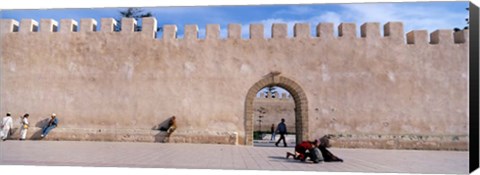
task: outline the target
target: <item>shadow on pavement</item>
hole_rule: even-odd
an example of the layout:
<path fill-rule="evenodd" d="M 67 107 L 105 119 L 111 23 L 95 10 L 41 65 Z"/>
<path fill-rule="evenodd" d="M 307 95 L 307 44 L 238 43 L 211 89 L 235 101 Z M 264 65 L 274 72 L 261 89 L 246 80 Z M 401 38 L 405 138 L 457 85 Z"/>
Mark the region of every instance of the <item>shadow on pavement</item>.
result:
<path fill-rule="evenodd" d="M 254 143 L 253 146 L 256 147 L 264 147 L 280 148 L 291 148 L 295 147 L 291 145 L 287 145 L 287 147 L 282 146 L 284 145 L 280 145 L 277 147 L 275 145 L 275 143 Z"/>
<path fill-rule="evenodd" d="M 287 157 L 279 156 L 269 156 L 268 158 L 272 159 L 276 159 L 289 160 L 285 158 Z"/>
<path fill-rule="evenodd" d="M 290 157 L 289 159 L 285 159 L 287 158 L 283 156 L 268 156 L 268 158 L 272 159 L 273 162 L 281 162 L 296 163 L 307 164 L 311 163 L 310 164 L 312 163 L 310 161 L 304 162 L 299 161 L 301 160 L 296 160 Z"/>
<path fill-rule="evenodd" d="M 43 129 L 43 127 L 47 126 L 50 119 L 49 118 L 45 118 L 45 119 L 38 121 L 35 125 L 35 127 L 40 128 L 40 129 L 36 131 L 33 135 L 31 135 L 29 139 L 32 140 L 41 140 L 42 138 L 40 137 L 42 133 Z"/>

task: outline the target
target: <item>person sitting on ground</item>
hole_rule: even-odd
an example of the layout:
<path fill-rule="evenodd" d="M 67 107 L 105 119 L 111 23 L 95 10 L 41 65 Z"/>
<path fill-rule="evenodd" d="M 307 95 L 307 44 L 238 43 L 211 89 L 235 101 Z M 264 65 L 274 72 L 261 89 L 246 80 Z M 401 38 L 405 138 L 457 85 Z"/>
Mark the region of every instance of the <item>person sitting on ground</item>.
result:
<path fill-rule="evenodd" d="M 58 119 L 56 118 L 56 114 L 54 113 L 52 113 L 51 118 L 47 125 L 43 128 L 42 132 L 41 137 L 42 138 L 46 137 L 50 131 L 56 127 L 57 127 L 58 123 Z"/>
<path fill-rule="evenodd" d="M 319 139 L 320 141 L 320 145 L 319 143 L 318 148 L 321 152 L 325 162 L 343 162 L 343 159 L 341 159 L 334 155 L 329 151 L 328 152 L 327 148 L 331 147 L 330 142 L 329 143 L 330 136 L 326 135 Z"/>
<path fill-rule="evenodd" d="M 0 123 L 0 126 L 2 130 L 0 130 L 0 136 L 3 141 L 5 141 L 8 137 L 8 136 L 12 134 L 11 131 L 12 133 L 13 124 L 13 120 L 10 113 L 8 111 L 5 118 L 4 116 L 3 120 L 2 118 L 2 123 Z"/>
<path fill-rule="evenodd" d="M 302 162 L 306 161 L 307 158 L 310 158 L 314 163 L 318 163 L 321 161 L 322 161 L 321 155 L 319 155 L 319 151 L 317 147 L 319 146 L 319 142 L 320 141 L 316 140 L 312 142 L 310 141 L 304 141 L 299 144 L 295 146 L 295 153 L 293 153 L 287 152 L 286 158 L 288 159 L 291 155 L 294 159 L 298 160 L 298 159 L 302 161 Z"/>

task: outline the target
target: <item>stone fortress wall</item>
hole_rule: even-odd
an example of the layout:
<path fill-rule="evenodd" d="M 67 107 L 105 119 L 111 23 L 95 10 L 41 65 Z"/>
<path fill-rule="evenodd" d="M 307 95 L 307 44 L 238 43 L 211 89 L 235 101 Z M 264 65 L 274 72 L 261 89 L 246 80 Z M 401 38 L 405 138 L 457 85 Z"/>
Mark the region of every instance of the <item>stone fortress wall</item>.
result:
<path fill-rule="evenodd" d="M 241 24 L 229 24 L 227 38 L 220 38 L 220 26 L 216 24 L 206 25 L 206 39 L 198 39 L 198 25 L 186 25 L 183 39 L 176 38 L 178 28 L 174 25 L 164 25 L 161 39 L 155 39 L 156 18 L 142 18 L 142 32 L 134 32 L 135 20 L 122 18 L 121 32 L 113 32 L 115 20 L 110 18 L 101 19 L 100 31 L 94 31 L 97 22 L 92 19 L 82 19 L 79 23 L 69 19 L 62 19 L 59 24 L 52 19 L 42 19 L 39 23 L 30 19 L 18 21 L 3 18 L 0 23 L 0 58 L 1 62 L 0 113 L 12 112 L 18 124 L 18 116 L 28 111 L 32 125 L 28 138 L 33 139 L 38 138 L 40 126 L 50 113 L 56 112 L 61 123 L 47 139 L 64 140 L 132 141 L 159 141 L 163 135 L 156 129 L 173 115 L 177 116 L 178 128 L 171 138 L 172 142 L 237 144 L 252 145 L 254 119 L 253 100 L 257 92 L 264 87 L 274 85 L 287 89 L 294 99 L 297 140 L 314 139 L 327 134 L 333 135 L 333 146 L 357 148 L 430 149 L 468 150 L 468 30 L 453 33 L 453 30 L 438 30 L 429 34 L 426 30 L 415 30 L 404 34 L 402 22 L 389 22 L 383 25 L 383 36 L 378 23 L 365 23 L 360 26 L 360 37 L 355 23 L 341 23 L 336 34 L 332 23 L 321 23 L 316 26 L 316 35 L 311 37 L 310 24 L 295 24 L 293 36 L 287 36 L 287 24 L 273 24 L 271 38 L 264 38 L 265 25 L 259 24 L 250 24 L 248 39 L 241 38 Z"/>

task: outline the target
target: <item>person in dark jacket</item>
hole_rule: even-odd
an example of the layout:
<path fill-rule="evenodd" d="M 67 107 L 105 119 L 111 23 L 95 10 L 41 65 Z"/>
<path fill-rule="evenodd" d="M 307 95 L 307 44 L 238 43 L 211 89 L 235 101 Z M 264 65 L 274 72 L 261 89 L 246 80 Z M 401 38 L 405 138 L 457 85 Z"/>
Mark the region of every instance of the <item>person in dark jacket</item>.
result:
<path fill-rule="evenodd" d="M 174 116 L 172 116 L 170 120 L 168 125 L 168 129 L 166 130 L 167 134 L 163 141 L 164 142 L 169 142 L 170 137 L 172 133 L 176 130 L 177 127 L 176 122 L 176 117 Z"/>
<path fill-rule="evenodd" d="M 280 135 L 280 139 L 276 142 L 275 146 L 279 147 L 278 146 L 278 144 L 279 144 L 281 140 L 283 140 L 284 146 L 285 147 L 287 147 L 287 142 L 286 144 L 285 136 L 287 133 L 287 128 L 285 123 L 285 119 L 282 118 L 280 123 L 278 124 L 276 132 L 277 131 Z"/>
<path fill-rule="evenodd" d="M 176 117 L 174 116 L 172 116 L 171 120 L 169 122 L 169 126 L 167 130 L 168 136 L 172 135 L 170 134 L 173 133 L 176 129 L 177 125 L 176 124 Z"/>
<path fill-rule="evenodd" d="M 323 158 L 325 162 L 343 162 L 343 159 L 341 159 L 334 155 L 329 151 L 328 152 L 327 148 L 331 147 L 330 142 L 329 143 L 330 136 L 326 135 L 319 139 L 320 141 L 320 145 L 319 143 L 318 148 L 322 154 Z"/>

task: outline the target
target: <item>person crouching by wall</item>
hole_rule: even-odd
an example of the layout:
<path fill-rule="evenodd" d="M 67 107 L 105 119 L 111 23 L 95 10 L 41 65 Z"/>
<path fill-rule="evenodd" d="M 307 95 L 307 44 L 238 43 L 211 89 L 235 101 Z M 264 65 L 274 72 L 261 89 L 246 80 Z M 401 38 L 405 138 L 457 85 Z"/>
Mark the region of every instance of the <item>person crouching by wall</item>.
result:
<path fill-rule="evenodd" d="M 287 160 L 291 155 L 294 159 L 299 160 L 301 160 L 303 162 L 305 162 L 308 157 L 309 159 L 315 163 L 319 163 L 319 162 L 323 161 L 323 157 L 321 156 L 320 152 L 317 147 L 319 146 L 319 140 L 314 140 L 316 141 L 303 141 L 299 144 L 295 146 L 295 150 L 294 153 L 287 152 L 286 156 Z"/>
<path fill-rule="evenodd" d="M 174 116 L 173 115 L 169 122 L 168 129 L 166 130 L 167 134 L 168 135 L 164 138 L 163 142 L 169 142 L 169 139 L 171 135 L 176 129 L 177 125 L 176 127 L 176 117 Z"/>
<path fill-rule="evenodd" d="M 0 136 L 3 141 L 4 141 L 8 138 L 9 134 L 10 136 L 12 131 L 13 125 L 13 120 L 10 113 L 8 111 L 5 118 L 4 116 L 3 120 L 2 118 L 2 123 L 0 123 L 0 128 L 1 128 L 0 132 Z"/>
<path fill-rule="evenodd" d="M 56 127 L 57 127 L 58 123 L 58 119 L 56 118 L 56 114 L 54 113 L 52 113 L 51 118 L 48 124 L 44 127 L 42 131 L 41 138 L 43 138 L 47 136 L 50 131 Z"/>
<path fill-rule="evenodd" d="M 29 115 L 27 112 L 21 119 L 21 124 L 20 139 L 18 140 L 22 140 L 22 141 L 26 139 L 27 132 L 29 127 L 29 124 L 28 119 Z"/>
<path fill-rule="evenodd" d="M 325 162 L 343 162 L 343 159 L 341 159 L 334 155 L 329 151 L 328 152 L 327 148 L 331 147 L 330 142 L 329 143 L 330 136 L 326 135 L 319 139 L 320 141 L 320 145 L 319 143 L 318 148 L 322 154 L 323 157 Z"/>

